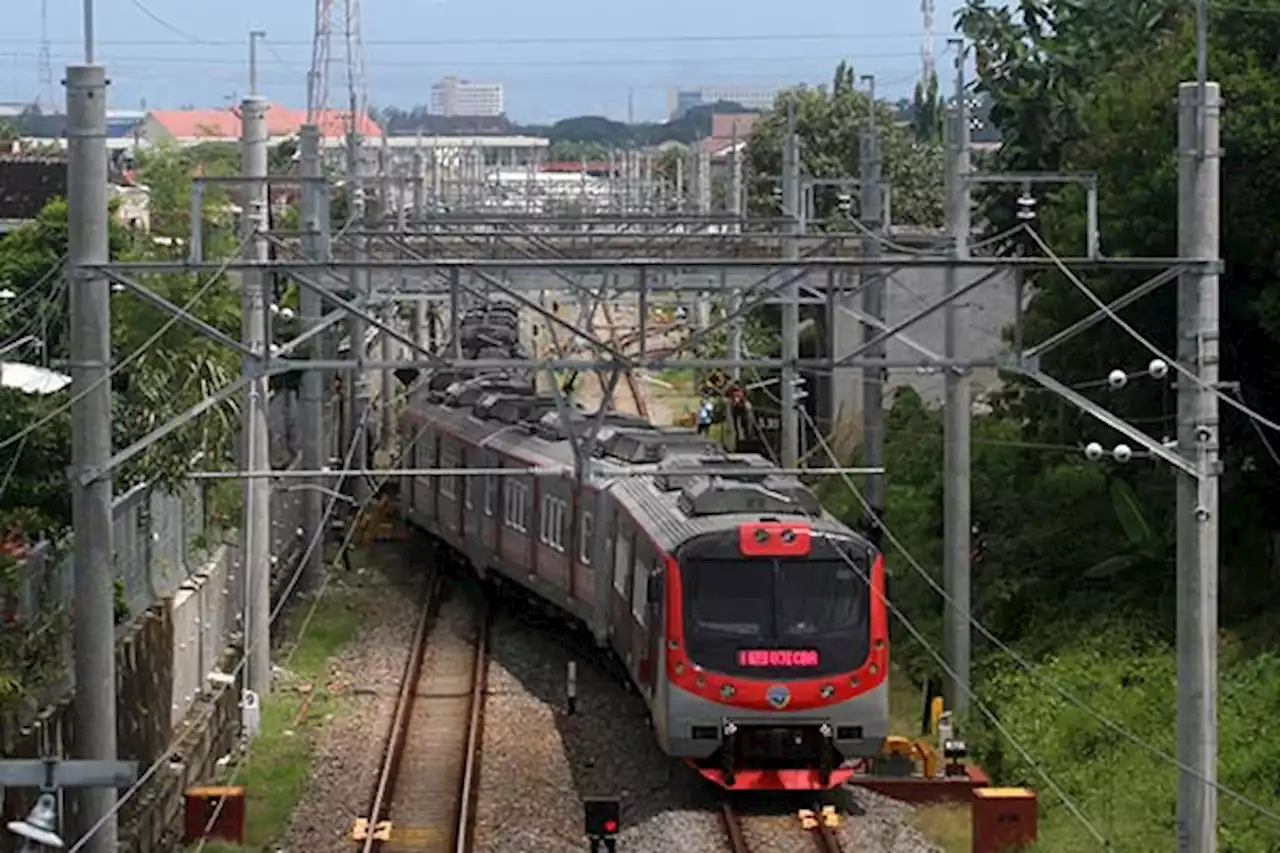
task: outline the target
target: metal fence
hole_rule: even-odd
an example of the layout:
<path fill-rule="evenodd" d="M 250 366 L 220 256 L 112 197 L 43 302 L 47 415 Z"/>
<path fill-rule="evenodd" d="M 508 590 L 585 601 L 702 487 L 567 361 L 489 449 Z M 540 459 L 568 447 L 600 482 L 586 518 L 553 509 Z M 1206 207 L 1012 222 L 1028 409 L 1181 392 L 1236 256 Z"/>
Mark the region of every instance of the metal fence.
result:
<path fill-rule="evenodd" d="M 189 485 L 173 493 L 144 483 L 116 497 L 113 502 L 114 564 L 116 578 L 122 587 L 120 599 L 131 618 L 210 574 L 210 559 L 229 561 L 217 583 L 221 595 L 233 588 L 233 602 L 240 602 L 239 549 L 232 546 L 221 552 L 220 529 L 210 521 L 204 488 L 200 485 Z M 69 546 L 61 549 L 62 559 L 52 563 L 53 547 L 46 541 L 29 550 L 16 594 L 17 615 L 24 619 L 41 612 L 68 612 L 73 598 L 73 560 Z M 300 493 L 273 489 L 271 500 L 272 537 L 271 546 L 273 568 L 277 571 L 292 569 L 304 546 L 300 532 L 302 506 Z M 279 393 L 271 398 L 269 426 L 273 459 L 278 467 L 297 466 L 296 444 L 298 403 L 295 393 Z M 219 647 L 226 642 L 234 620 L 218 619 L 224 628 L 218 637 L 206 636 L 207 643 Z"/>

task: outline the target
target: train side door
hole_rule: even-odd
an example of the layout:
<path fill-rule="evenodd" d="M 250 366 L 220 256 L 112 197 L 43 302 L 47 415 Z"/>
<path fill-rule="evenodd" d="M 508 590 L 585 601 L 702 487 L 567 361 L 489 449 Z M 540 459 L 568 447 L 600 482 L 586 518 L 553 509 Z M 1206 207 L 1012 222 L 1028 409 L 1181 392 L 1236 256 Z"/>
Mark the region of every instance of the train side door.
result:
<path fill-rule="evenodd" d="M 665 577 L 660 560 L 653 560 L 651 564 L 647 587 L 648 664 L 651 672 L 650 690 L 652 694 L 653 687 L 662 677 L 663 647 L 665 632 L 664 606 L 665 598 Z"/>
<path fill-rule="evenodd" d="M 616 534 L 612 572 L 612 592 L 609 605 L 609 622 L 614 648 L 630 667 L 632 661 L 630 641 L 629 584 L 631 578 L 635 537 L 629 520 L 621 513 L 617 513 L 615 526 Z"/>
<path fill-rule="evenodd" d="M 649 543 L 637 537 L 632 571 L 630 611 L 630 648 L 634 657 L 634 671 L 637 683 L 647 695 L 652 693 L 650 630 L 651 623 L 649 602 L 650 582 L 654 560 L 653 550 Z"/>

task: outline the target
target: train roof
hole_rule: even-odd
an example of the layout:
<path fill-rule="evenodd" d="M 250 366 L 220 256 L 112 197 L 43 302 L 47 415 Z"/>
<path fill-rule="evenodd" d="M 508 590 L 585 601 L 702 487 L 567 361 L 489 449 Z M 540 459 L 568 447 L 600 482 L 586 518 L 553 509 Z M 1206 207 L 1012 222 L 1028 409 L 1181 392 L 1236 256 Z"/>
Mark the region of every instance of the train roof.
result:
<path fill-rule="evenodd" d="M 416 408 L 447 432 L 536 468 L 559 468 L 571 474 L 576 460 L 569 434 L 584 435 L 590 423 L 598 418 L 600 427 L 593 453 L 594 488 L 612 493 L 665 547 L 673 548 L 696 535 L 718 531 L 761 518 L 803 517 L 818 531 L 861 539 L 824 511 L 816 495 L 794 475 L 779 474 L 775 465 L 758 454 L 731 454 L 716 442 L 689 429 L 658 426 L 638 416 L 615 410 L 593 413 L 537 391 L 530 376 L 515 371 L 471 372 L 439 369 L 423 384 Z M 459 324 L 470 333 L 462 342 L 464 351 L 480 343 L 476 338 L 487 333 L 470 313 Z M 505 319 L 516 315 L 504 309 L 496 313 Z M 714 472 L 696 473 L 710 467 Z"/>

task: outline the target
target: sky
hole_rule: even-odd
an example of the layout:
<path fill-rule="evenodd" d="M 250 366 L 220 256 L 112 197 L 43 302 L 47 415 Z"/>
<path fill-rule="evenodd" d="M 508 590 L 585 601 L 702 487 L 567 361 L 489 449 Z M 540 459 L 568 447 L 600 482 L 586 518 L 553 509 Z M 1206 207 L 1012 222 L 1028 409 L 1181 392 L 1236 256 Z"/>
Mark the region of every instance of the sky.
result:
<path fill-rule="evenodd" d="M 665 119 L 668 88 L 722 85 L 778 86 L 826 82 L 840 59 L 850 59 L 857 74 L 874 74 L 882 97 L 909 96 L 922 68 L 923 19 L 916 0 L 649 0 L 642 4 L 589 0 L 359 0 L 369 103 L 405 107 L 429 102 L 431 83 L 446 75 L 504 83 L 507 114 L 517 122 L 545 122 L 586 113 L 626 120 L 629 106 L 636 121 Z M 230 104 L 248 93 L 248 32 L 255 29 L 268 33 L 259 52 L 259 89 L 271 101 L 304 108 L 315 11 L 310 0 L 94 0 L 96 60 L 108 68 L 110 106 L 117 108 L 213 107 Z M 11 3 L 0 42 L 0 101 L 51 100 L 61 111 L 63 68 L 83 60 L 83 0 L 45 0 L 52 72 L 51 86 L 40 85 L 41 1 Z M 333 0 L 335 17 L 329 71 L 329 103 L 341 106 L 347 99 L 343 0 Z M 945 45 L 961 0 L 936 0 L 934 52 L 941 72 L 952 66 Z"/>

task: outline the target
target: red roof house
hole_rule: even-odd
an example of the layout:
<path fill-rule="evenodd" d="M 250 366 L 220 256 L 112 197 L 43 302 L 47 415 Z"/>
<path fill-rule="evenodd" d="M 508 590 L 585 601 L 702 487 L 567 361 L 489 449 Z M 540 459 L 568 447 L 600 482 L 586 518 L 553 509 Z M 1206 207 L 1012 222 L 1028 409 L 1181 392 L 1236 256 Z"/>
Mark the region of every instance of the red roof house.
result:
<path fill-rule="evenodd" d="M 241 126 L 238 107 L 200 110 L 155 110 L 148 113 L 141 126 L 140 137 L 153 142 L 167 140 L 183 144 L 203 142 L 235 142 L 240 140 Z M 278 139 L 297 135 L 306 120 L 306 111 L 269 103 L 267 115 L 268 134 L 273 138 Z M 324 138 L 340 138 L 346 135 L 346 113 L 336 110 L 324 110 L 319 114 L 317 123 Z M 364 138 L 381 138 L 382 130 L 368 114 L 361 116 L 359 131 Z"/>

